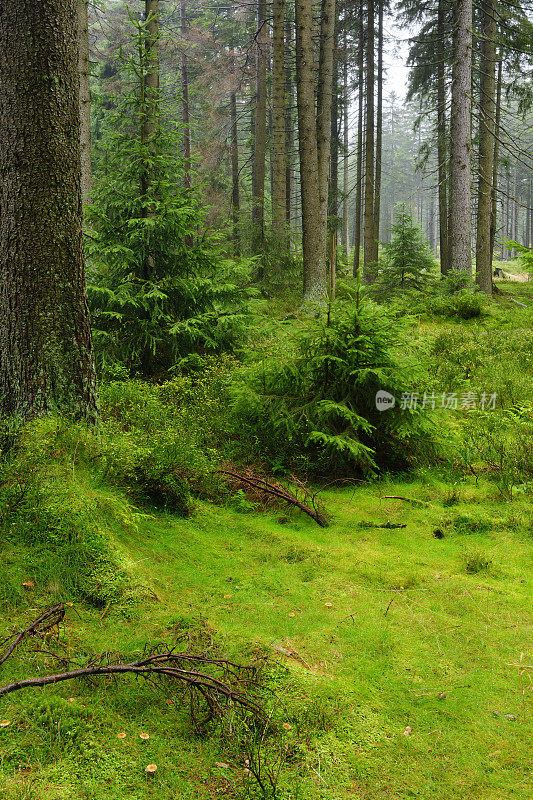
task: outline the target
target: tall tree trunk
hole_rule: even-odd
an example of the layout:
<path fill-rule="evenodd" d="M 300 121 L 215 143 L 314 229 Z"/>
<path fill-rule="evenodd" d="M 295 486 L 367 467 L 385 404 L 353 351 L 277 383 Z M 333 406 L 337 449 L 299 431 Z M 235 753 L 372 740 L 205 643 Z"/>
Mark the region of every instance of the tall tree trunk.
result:
<path fill-rule="evenodd" d="M 91 151 L 91 111 L 89 33 L 88 18 L 88 0 L 78 0 L 77 8 L 78 51 L 80 90 L 79 94 L 80 110 L 80 139 L 81 161 L 81 182 L 82 200 L 85 204 L 89 199 L 92 188 Z"/>
<path fill-rule="evenodd" d="M 335 0 L 322 0 L 321 7 L 320 34 L 320 44 L 317 97 L 317 120 L 316 124 L 317 132 L 320 205 L 320 223 L 324 237 L 327 237 L 327 223 L 331 153 L 331 126 L 334 66 L 336 4 Z"/>
<path fill-rule="evenodd" d="M 237 110 L 236 93 L 232 92 L 230 96 L 230 113 L 231 135 L 231 157 L 232 179 L 232 207 L 233 237 L 234 253 L 237 258 L 241 254 L 240 231 L 240 199 L 239 176 L 239 162 Z"/>
<path fill-rule="evenodd" d="M 257 0 L 257 21 L 256 80 L 256 95 L 253 166 L 252 197 L 253 250 L 256 254 L 262 249 L 264 238 L 264 198 L 266 147 L 267 93 L 266 81 L 267 65 L 267 46 L 268 42 L 266 12 L 266 0 Z"/>
<path fill-rule="evenodd" d="M 375 175 L 374 198 L 374 219 L 373 223 L 374 229 L 374 248 L 373 261 L 377 264 L 379 243 L 380 223 L 381 187 L 382 155 L 383 125 L 383 57 L 384 35 L 383 25 L 384 19 L 384 0 L 378 0 L 379 5 L 378 10 L 378 55 L 377 78 L 376 134 L 375 153 Z"/>
<path fill-rule="evenodd" d="M 76 0 L 2 0 L 0 7 L 0 161 L 0 326 L 0 413 L 25 420 L 40 415 L 59 412 L 94 422 L 97 416 L 97 393 L 86 295 L 82 235 L 79 81 L 77 9 Z"/>
<path fill-rule="evenodd" d="M 360 4 L 358 42 L 358 115 L 357 150 L 356 189 L 354 231 L 354 256 L 353 271 L 354 277 L 359 276 L 360 262 L 363 192 L 362 182 L 363 174 L 363 136 L 364 86 L 364 12 L 362 0 Z"/>
<path fill-rule="evenodd" d="M 497 33 L 496 12 L 496 0 L 482 0 L 482 25 L 480 70 L 481 74 L 480 95 L 479 173 L 477 209 L 476 252 L 476 282 L 480 289 L 491 297 L 492 294 L 491 227 L 493 164 L 494 154 L 495 90 L 496 37 Z"/>
<path fill-rule="evenodd" d="M 375 166 L 374 138 L 375 112 L 374 114 L 375 64 L 374 58 L 375 40 L 374 17 L 375 9 L 374 0 L 368 0 L 367 5 L 366 52 L 366 90 L 365 95 L 366 103 L 365 126 L 365 176 L 364 199 L 364 271 L 363 276 L 365 283 L 372 283 L 375 277 L 376 268 L 375 259 L 374 201 Z"/>
<path fill-rule="evenodd" d="M 349 189 L 349 97 L 348 74 L 348 57 L 346 20 L 345 20 L 343 48 L 343 151 L 343 209 L 342 232 L 342 242 L 347 256 L 349 246 L 348 235 L 348 211 Z"/>
<path fill-rule="evenodd" d="M 437 68 L 437 143 L 438 179 L 439 234 L 440 268 L 441 276 L 447 276 L 450 267 L 449 258 L 448 225 L 449 219 L 447 182 L 448 180 L 447 159 L 446 101 L 445 58 L 445 0 L 438 0 L 437 38 L 438 46 L 437 57 L 438 61 Z"/>
<path fill-rule="evenodd" d="M 317 136 L 317 125 L 315 113 L 314 68 L 313 25 L 312 0 L 295 0 L 296 28 L 296 68 L 301 197 L 302 215 L 303 269 L 303 292 L 305 301 L 321 301 L 326 295 L 327 290 L 325 265 L 326 259 L 326 238 L 321 224 L 317 224 L 321 217 L 321 207 L 319 189 L 319 170 Z"/>
<path fill-rule="evenodd" d="M 335 52 L 333 74 L 333 81 L 332 102 L 330 118 L 331 131 L 330 132 L 330 177 L 329 194 L 328 213 L 335 223 L 339 213 L 338 194 L 339 188 L 338 184 L 339 162 L 339 143 L 338 132 L 339 128 L 338 67 L 338 56 Z"/>
<path fill-rule="evenodd" d="M 497 57 L 498 63 L 496 85 L 495 124 L 493 167 L 491 201 L 491 218 L 490 241 L 490 247 L 491 265 L 493 259 L 498 213 L 497 205 L 498 193 L 499 147 L 501 108 L 502 78 L 502 71 L 503 61 L 500 52 Z"/>
<path fill-rule="evenodd" d="M 183 144 L 184 174 L 183 178 L 184 184 L 188 189 L 191 185 L 191 149 L 190 126 L 189 103 L 188 72 L 188 64 L 185 46 L 187 31 L 186 4 L 186 0 L 181 0 L 180 5 L 180 30 L 182 42 L 181 65 L 182 114 L 182 130 Z"/>
<path fill-rule="evenodd" d="M 286 12 L 285 29 L 285 82 L 286 104 L 286 121 L 285 125 L 286 131 L 286 216 L 287 230 L 290 232 L 292 212 L 292 202 L 294 178 L 293 174 L 294 162 L 293 152 L 294 146 L 293 103 L 293 86 L 291 62 L 291 50 L 293 35 L 293 26 Z"/>
<path fill-rule="evenodd" d="M 471 169 L 471 76 L 472 54 L 472 0 L 454 0 L 454 24 L 451 109 L 451 186 L 450 209 L 450 247 L 451 267 L 456 271 L 471 273 L 471 195 L 470 191 Z"/>
<path fill-rule="evenodd" d="M 145 18 L 147 22 L 144 34 L 144 53 L 140 53 L 141 69 L 141 143 L 142 157 L 145 162 L 141 178 L 141 194 L 146 197 L 150 194 L 152 179 L 150 160 L 156 146 L 155 141 L 158 126 L 159 112 L 159 0 L 145 0 Z M 150 209 L 146 205 L 145 210 L 145 216 L 150 216 Z"/>
<path fill-rule="evenodd" d="M 285 49 L 285 0 L 273 0 L 273 49 L 272 72 L 273 146 L 272 210 L 272 218 L 274 237 L 282 250 L 286 250 L 288 244 L 286 219 L 287 199 L 286 195 L 287 189 L 286 181 L 287 175 L 286 144 Z"/>

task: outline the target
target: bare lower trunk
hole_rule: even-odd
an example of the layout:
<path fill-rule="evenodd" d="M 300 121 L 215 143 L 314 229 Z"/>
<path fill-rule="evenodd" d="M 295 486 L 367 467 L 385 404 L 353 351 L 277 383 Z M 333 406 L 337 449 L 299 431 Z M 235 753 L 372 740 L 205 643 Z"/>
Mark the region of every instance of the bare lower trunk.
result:
<path fill-rule="evenodd" d="M 361 2 L 360 8 L 359 23 L 358 62 L 358 117 L 357 150 L 356 189 L 354 231 L 354 255 L 353 272 L 355 278 L 359 275 L 360 266 L 362 199 L 363 155 L 363 124 L 364 98 L 363 94 L 364 86 L 364 53 L 363 6 Z"/>
<path fill-rule="evenodd" d="M 438 36 L 437 94 L 437 143 L 438 177 L 439 232 L 439 243 L 441 275 L 446 276 L 449 271 L 448 219 L 447 164 L 446 108 L 445 57 L 445 0 L 439 0 L 437 28 Z"/>
<path fill-rule="evenodd" d="M 471 273 L 471 196 L 470 192 L 471 170 L 471 75 L 472 53 L 472 0 L 455 0 L 453 50 L 451 124 L 450 136 L 451 142 L 451 186 L 450 209 L 450 247 L 451 267 L 456 271 Z"/>
<path fill-rule="evenodd" d="M 480 124 L 479 169 L 476 244 L 476 281 L 479 288 L 487 294 L 492 296 L 491 224 L 492 202 L 492 189 L 494 145 L 496 36 L 497 32 L 495 0 L 483 0 L 482 5 L 483 18 L 482 27 L 482 49 L 480 65 L 481 76 L 480 97 Z"/>
<path fill-rule="evenodd" d="M 383 27 L 384 17 L 384 0 L 378 0 L 379 4 L 378 19 L 378 53 L 377 86 L 376 131 L 375 154 L 375 175 L 374 198 L 374 219 L 373 223 L 374 229 L 374 250 L 373 259 L 376 264 L 378 260 L 378 251 L 380 224 L 382 148 L 383 130 L 382 118 L 383 116 L 383 55 L 384 33 Z"/>
<path fill-rule="evenodd" d="M 256 60 L 256 94 L 254 144 L 252 196 L 253 249 L 256 253 L 261 250 L 264 238 L 264 198 L 265 176 L 266 142 L 267 99 L 266 90 L 267 54 L 267 37 L 266 4 L 265 0 L 257 0 L 257 22 L 258 26 Z"/>
<path fill-rule="evenodd" d="M 82 238 L 82 225 L 77 0 L 3 0 L 0 9 L 0 173 L 0 333 L 0 414 L 26 419 L 40 415 L 58 412 L 93 421 L 97 418 L 97 395 L 85 285 Z"/>
<path fill-rule="evenodd" d="M 285 66 L 285 0 L 273 0 L 273 56 L 272 69 L 273 151 L 272 204 L 272 218 L 274 237 L 283 251 L 287 248 L 286 203 L 286 137 Z"/>
<path fill-rule="evenodd" d="M 498 67 L 496 85 L 495 125 L 494 151 L 493 160 L 493 170 L 491 200 L 491 223 L 490 238 L 491 264 L 493 260 L 494 248 L 497 224 L 497 200 L 498 180 L 499 158 L 499 142 L 500 130 L 501 108 L 502 76 L 502 60 L 501 53 L 498 62 Z"/>
<path fill-rule="evenodd" d="M 320 222 L 324 237 L 327 237 L 327 216 L 328 210 L 331 146 L 331 125 L 333 90 L 335 35 L 335 0 L 322 0 L 320 30 L 320 48 L 317 97 L 317 132 L 320 208 Z"/>
<path fill-rule="evenodd" d="M 348 214 L 349 170 L 349 102 L 348 69 L 347 35 L 345 26 L 344 35 L 344 50 L 343 73 L 343 209 L 342 232 L 342 241 L 346 254 L 348 253 L 349 244 L 348 237 Z"/>
<path fill-rule="evenodd" d="M 364 271 L 363 276 L 365 283 L 372 283 L 376 272 L 375 253 L 376 249 L 374 223 L 374 183 L 375 179 L 374 166 L 374 126 L 375 122 L 374 105 L 374 90 L 375 86 L 374 63 L 374 47 L 375 43 L 374 26 L 374 0 L 368 0 L 367 11 L 366 50 L 366 75 L 365 164 L 364 211 Z"/>
<path fill-rule="evenodd" d="M 303 285 L 304 301 L 322 301 L 327 291 L 326 276 L 326 239 L 321 223 L 321 213 L 319 187 L 319 170 L 315 106 L 314 73 L 313 21 L 311 0 L 295 0 L 296 26 L 296 62 L 297 96 L 300 166 L 303 252 Z"/>

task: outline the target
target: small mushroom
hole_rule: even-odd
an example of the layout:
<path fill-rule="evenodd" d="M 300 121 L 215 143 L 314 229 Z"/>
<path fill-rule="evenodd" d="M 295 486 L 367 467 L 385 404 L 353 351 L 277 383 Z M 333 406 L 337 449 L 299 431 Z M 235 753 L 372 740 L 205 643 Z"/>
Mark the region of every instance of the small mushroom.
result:
<path fill-rule="evenodd" d="M 148 775 L 153 775 L 157 770 L 157 766 L 154 764 L 150 764 L 146 766 L 145 771 Z"/>
<path fill-rule="evenodd" d="M 147 740 L 150 739 L 150 735 L 149 734 L 145 732 L 141 732 L 139 735 L 139 738 L 143 740 Z"/>

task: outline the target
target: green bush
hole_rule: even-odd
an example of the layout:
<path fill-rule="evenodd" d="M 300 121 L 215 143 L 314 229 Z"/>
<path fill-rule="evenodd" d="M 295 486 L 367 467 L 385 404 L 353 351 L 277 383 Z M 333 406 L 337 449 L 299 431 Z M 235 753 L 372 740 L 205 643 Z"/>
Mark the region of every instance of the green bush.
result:
<path fill-rule="evenodd" d="M 384 412 L 376 408 L 375 397 L 379 390 L 388 391 L 398 399 L 408 387 L 407 375 L 393 355 L 393 348 L 398 342 L 398 321 L 387 315 L 381 307 L 369 302 L 358 309 L 353 300 L 339 301 L 326 313 L 306 321 L 306 328 L 298 333 L 293 351 L 251 368 L 233 388 L 234 431 L 247 446 L 247 457 L 251 449 L 257 459 L 268 458 L 271 469 L 282 472 L 291 470 L 326 475 L 373 474 L 385 467 L 392 470 L 406 468 L 416 452 L 421 458 L 425 447 L 433 448 L 419 414 L 398 408 Z"/>

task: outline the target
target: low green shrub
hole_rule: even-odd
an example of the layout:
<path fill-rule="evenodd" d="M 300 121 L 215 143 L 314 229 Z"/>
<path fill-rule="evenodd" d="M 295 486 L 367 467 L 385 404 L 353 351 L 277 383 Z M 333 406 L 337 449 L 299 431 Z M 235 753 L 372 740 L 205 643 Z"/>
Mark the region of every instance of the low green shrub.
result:
<path fill-rule="evenodd" d="M 419 413 L 401 409 L 398 401 L 395 408 L 382 412 L 376 406 L 376 393 L 382 389 L 398 398 L 408 389 L 409 379 L 392 352 L 399 339 L 398 322 L 370 300 L 360 307 L 350 298 L 336 303 L 326 314 L 322 313 L 308 320 L 305 329 L 297 328 L 295 345 L 283 353 L 247 370 L 232 387 L 235 435 L 248 447 L 245 455 L 268 460 L 271 468 L 280 473 L 290 471 L 335 476 L 357 473 L 374 474 L 384 467 L 390 470 L 405 469 L 415 455 L 421 458 L 430 451 L 434 453 L 432 441 Z"/>

